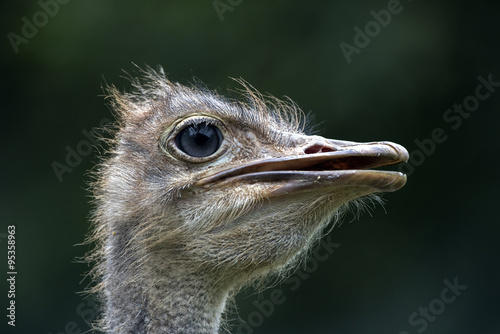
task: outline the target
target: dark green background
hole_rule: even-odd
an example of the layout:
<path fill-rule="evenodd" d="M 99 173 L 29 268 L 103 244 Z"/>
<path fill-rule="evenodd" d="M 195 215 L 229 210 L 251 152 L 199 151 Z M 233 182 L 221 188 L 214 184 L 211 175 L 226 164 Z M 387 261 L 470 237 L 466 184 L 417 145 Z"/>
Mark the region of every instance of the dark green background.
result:
<path fill-rule="evenodd" d="M 105 81 L 125 90 L 131 88 L 120 70 L 134 72 L 134 64 L 162 65 L 172 80 L 187 83 L 196 75 L 211 88 L 222 90 L 238 86 L 227 77 L 243 77 L 262 92 L 291 97 L 306 111 L 312 111 L 324 137 L 360 141 L 390 140 L 404 145 L 411 153 L 418 149 L 415 140 L 429 139 L 434 128 L 442 128 L 448 138 L 419 162 L 403 190 L 384 196 L 388 203 L 350 223 L 351 216 L 330 234 L 333 241 L 342 245 L 293 291 L 281 285 L 286 298 L 260 326 L 253 328 L 253 333 L 416 333 L 421 326 L 410 326 L 407 317 L 440 296 L 445 278 L 468 286 L 423 332 L 500 334 L 498 165 L 500 88 L 484 101 L 455 131 L 442 118 L 446 110 L 474 93 L 480 75 L 500 82 L 499 9 L 498 1 L 402 1 L 403 10 L 348 63 L 339 48 L 341 42 L 353 44 L 354 30 L 373 20 L 369 11 L 387 9 L 387 1 L 244 1 L 219 18 L 211 1 L 72 1 L 59 7 L 58 13 L 15 53 L 6 34 L 21 34 L 23 16 L 31 20 L 41 8 L 37 1 L 9 1 L 1 6 L 2 72 L 0 81 L 2 97 L 1 199 L 0 261 L 4 278 L 7 224 L 17 225 L 17 320 L 15 329 L 6 325 L 5 311 L 1 311 L 1 333 L 60 333 L 74 326 L 82 331 L 89 329 L 79 312 L 91 318 L 92 310 L 76 292 L 84 289 L 88 281 L 80 282 L 87 266 L 74 263 L 75 257 L 83 255 L 88 248 L 74 245 L 83 241 L 88 228 L 88 171 L 98 158 L 96 149 L 59 182 L 50 164 L 56 161 L 64 164 L 67 145 L 75 150 L 79 142 L 86 140 L 82 130 L 89 131 L 111 115 L 101 95 Z M 246 320 L 257 308 L 251 303 L 260 297 L 249 289 L 238 298 L 239 318 Z M 7 306 L 5 278 L 1 281 L 2 310 Z M 238 333 L 237 315 L 232 312 L 232 333 Z M 260 300 L 269 299 L 269 289 L 261 294 Z"/>

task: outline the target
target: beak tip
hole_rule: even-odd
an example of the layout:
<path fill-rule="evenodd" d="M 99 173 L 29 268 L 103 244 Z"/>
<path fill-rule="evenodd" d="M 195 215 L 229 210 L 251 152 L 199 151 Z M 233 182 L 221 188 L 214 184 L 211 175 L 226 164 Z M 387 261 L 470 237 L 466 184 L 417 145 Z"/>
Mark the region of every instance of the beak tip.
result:
<path fill-rule="evenodd" d="M 409 158 L 409 153 L 406 148 L 401 145 L 391 142 L 382 142 L 385 144 L 389 146 L 395 151 L 398 158 L 399 158 L 400 162 L 404 163 L 408 162 Z"/>
<path fill-rule="evenodd" d="M 391 191 L 396 191 L 400 189 L 406 184 L 407 180 L 407 175 L 403 173 L 399 172 L 397 172 L 396 176 L 393 181 L 391 187 L 390 186 Z"/>

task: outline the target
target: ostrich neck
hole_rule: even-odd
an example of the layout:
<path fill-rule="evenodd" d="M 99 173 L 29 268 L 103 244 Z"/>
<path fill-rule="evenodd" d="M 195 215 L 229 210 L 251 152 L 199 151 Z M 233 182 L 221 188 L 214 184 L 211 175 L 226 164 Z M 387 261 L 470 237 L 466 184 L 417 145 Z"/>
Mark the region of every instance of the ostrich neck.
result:
<path fill-rule="evenodd" d="M 126 333 L 153 334 L 157 333 L 208 334 L 217 333 L 229 290 L 228 286 L 220 283 L 206 271 L 180 264 L 173 264 L 165 263 L 165 258 L 144 260 L 140 266 L 128 256 L 121 255 L 116 257 L 108 257 L 106 278 L 104 282 L 107 304 L 106 315 L 107 333 Z M 123 258 L 128 258 L 128 263 L 123 263 Z M 121 259 L 119 266 L 115 259 Z"/>

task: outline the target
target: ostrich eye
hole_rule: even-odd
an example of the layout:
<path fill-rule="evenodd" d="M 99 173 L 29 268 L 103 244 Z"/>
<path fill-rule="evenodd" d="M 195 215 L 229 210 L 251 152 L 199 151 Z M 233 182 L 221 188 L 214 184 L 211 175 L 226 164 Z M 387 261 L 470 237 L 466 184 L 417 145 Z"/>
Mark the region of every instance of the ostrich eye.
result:
<path fill-rule="evenodd" d="M 215 153 L 221 146 L 223 139 L 222 135 L 219 129 L 215 126 L 206 122 L 202 122 L 189 125 L 178 133 L 175 139 L 175 143 L 179 149 L 188 155 L 194 157 L 207 157 Z"/>

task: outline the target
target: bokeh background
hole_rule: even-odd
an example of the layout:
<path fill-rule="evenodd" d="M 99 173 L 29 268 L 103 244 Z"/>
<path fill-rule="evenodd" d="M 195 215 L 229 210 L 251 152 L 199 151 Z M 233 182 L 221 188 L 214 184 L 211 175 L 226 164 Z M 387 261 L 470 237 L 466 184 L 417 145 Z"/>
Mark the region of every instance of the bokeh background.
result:
<path fill-rule="evenodd" d="M 341 245 L 323 262 L 305 269 L 295 292 L 285 283 L 279 285 L 287 299 L 267 314 L 256 307 L 254 301 L 269 300 L 270 289 L 257 294 L 251 288 L 238 295 L 238 310 L 229 314 L 231 333 L 427 333 L 500 333 L 499 245 L 498 192 L 500 87 L 474 107 L 470 115 L 447 122 L 442 117 L 455 104 L 472 101 L 481 76 L 500 83 L 499 8 L 498 1 L 402 1 L 386 27 L 371 31 L 370 42 L 347 60 L 339 44 L 355 45 L 355 26 L 362 30 L 375 18 L 369 13 L 387 9 L 389 1 L 233 1 L 60 1 L 59 8 L 51 7 L 53 16 L 40 14 L 44 6 L 35 1 L 2 1 L 1 21 L 2 46 L 1 61 L 2 127 L 0 212 L 2 216 L 0 234 L 2 333 L 83 333 L 90 328 L 85 322 L 95 316 L 93 306 L 78 293 L 89 283 L 82 276 L 89 268 L 74 261 L 88 249 L 80 245 L 88 230 L 89 197 L 87 172 L 97 160 L 98 149 L 88 152 L 59 179 L 53 169 L 54 161 L 66 165 L 67 148 L 75 150 L 87 139 L 85 133 L 112 116 L 102 96 L 102 86 L 110 82 L 125 90 L 131 88 L 122 71 L 135 72 L 133 64 L 163 66 L 170 79 L 188 84 L 196 76 L 212 88 L 223 92 L 238 87 L 229 77 L 242 77 L 263 92 L 293 98 L 304 110 L 313 112 L 322 136 L 357 141 L 390 140 L 404 145 L 413 155 L 408 182 L 404 189 L 384 196 L 388 203 L 357 219 L 348 215 L 344 224 L 330 232 L 331 241 Z M 16 224 L 17 252 L 16 327 L 7 326 L 6 243 L 7 225 Z M 446 280 L 468 286 L 443 310 L 438 306 Z M 416 141 L 428 142 L 434 129 L 441 128 L 447 140 L 424 152 Z M 23 35 L 23 26 L 35 19 L 39 26 L 36 32 L 25 29 L 24 34 L 33 35 L 14 47 L 8 36 Z M 410 315 L 432 305 L 436 315 L 428 319 L 417 314 L 418 325 L 409 323 Z"/>

